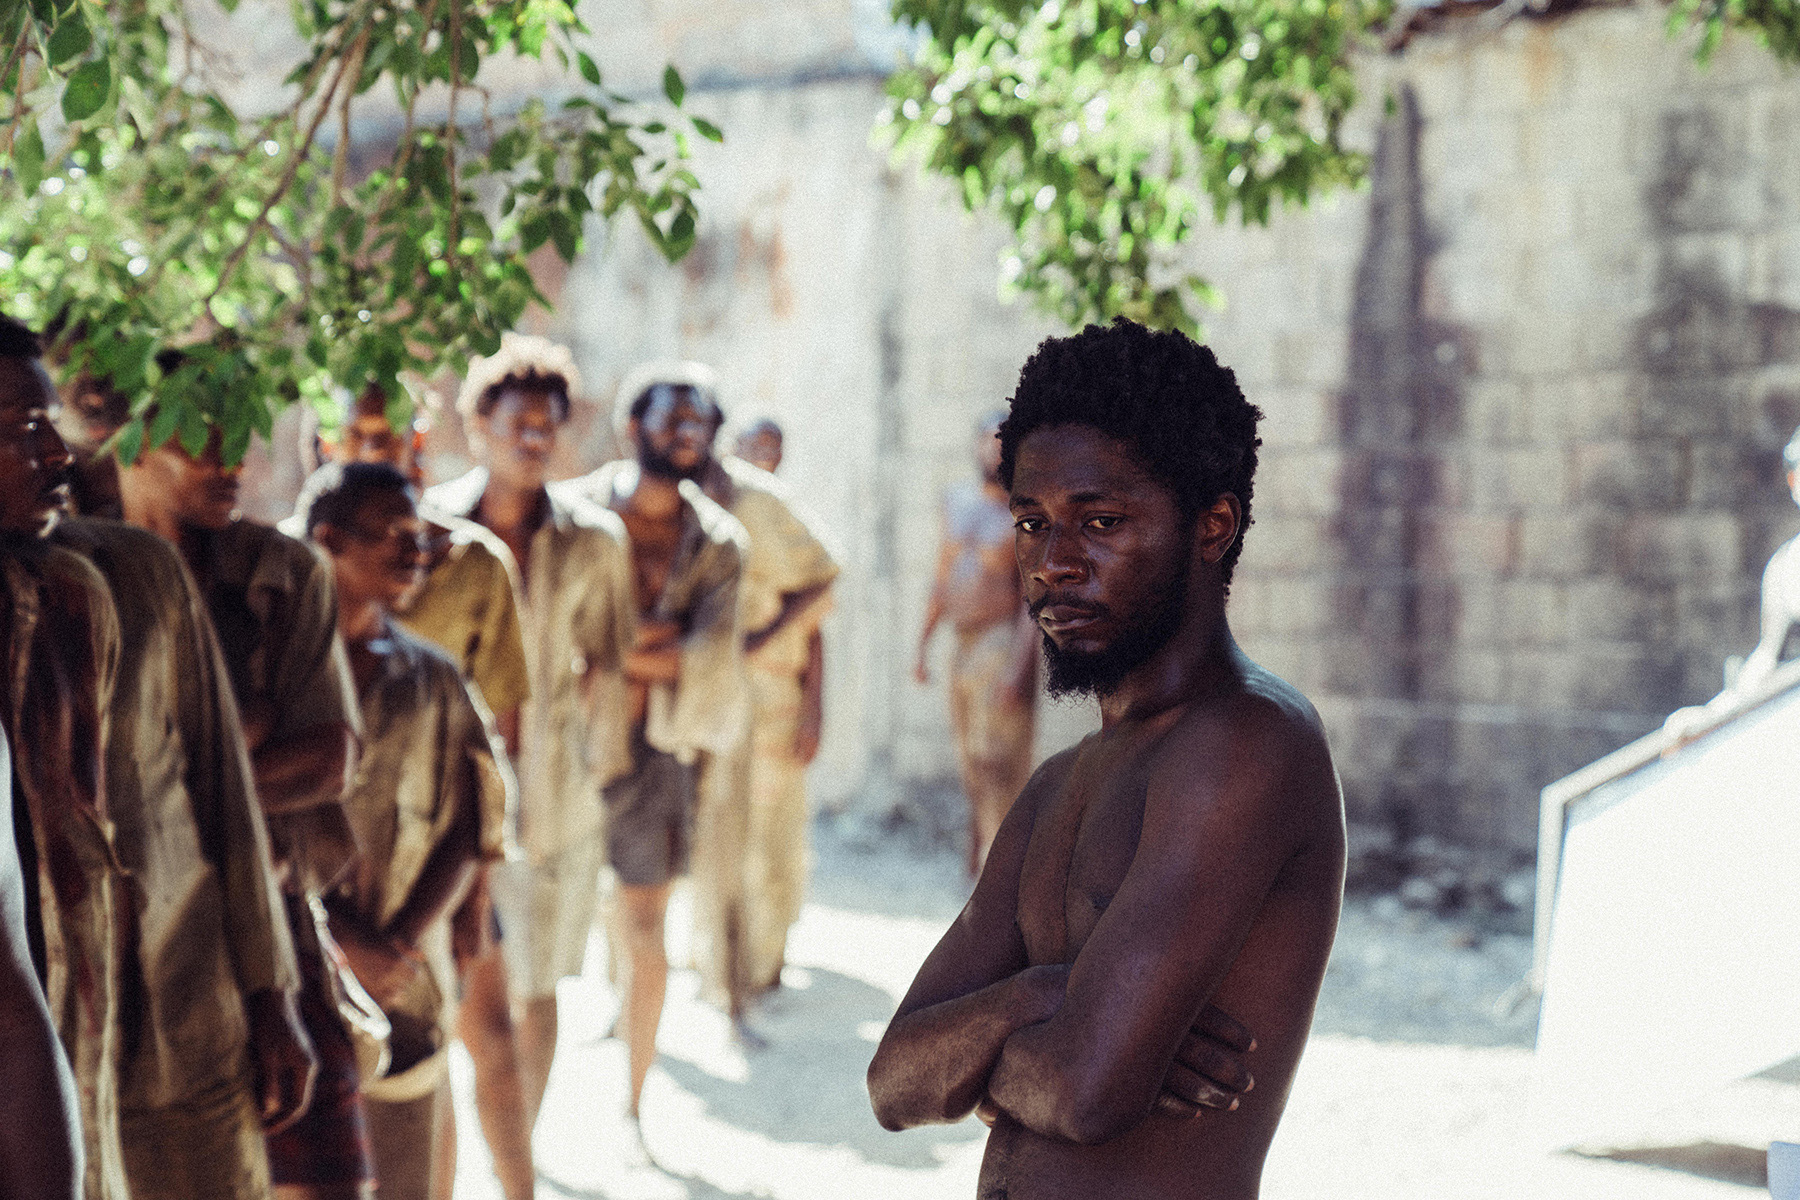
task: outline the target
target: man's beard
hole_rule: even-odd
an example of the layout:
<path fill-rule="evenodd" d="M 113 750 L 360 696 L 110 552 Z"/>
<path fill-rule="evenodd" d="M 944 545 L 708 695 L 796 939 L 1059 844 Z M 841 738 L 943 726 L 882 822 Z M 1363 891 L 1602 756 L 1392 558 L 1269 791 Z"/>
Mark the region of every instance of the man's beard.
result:
<path fill-rule="evenodd" d="M 679 481 L 698 479 L 710 460 L 703 456 L 692 468 L 684 469 L 676 465 L 667 454 L 657 449 L 646 440 L 640 443 L 638 459 L 641 469 L 648 474 L 659 478 Z"/>
<path fill-rule="evenodd" d="M 1042 640 L 1047 669 L 1046 690 L 1053 699 L 1109 696 L 1126 677 L 1162 649 L 1179 629 L 1185 610 L 1189 555 L 1185 555 L 1173 577 L 1163 586 L 1152 589 L 1151 594 L 1161 597 L 1156 606 L 1119 632 L 1104 648 L 1096 651 L 1061 650 L 1047 633 Z M 1047 606 L 1048 597 L 1033 610 Z"/>

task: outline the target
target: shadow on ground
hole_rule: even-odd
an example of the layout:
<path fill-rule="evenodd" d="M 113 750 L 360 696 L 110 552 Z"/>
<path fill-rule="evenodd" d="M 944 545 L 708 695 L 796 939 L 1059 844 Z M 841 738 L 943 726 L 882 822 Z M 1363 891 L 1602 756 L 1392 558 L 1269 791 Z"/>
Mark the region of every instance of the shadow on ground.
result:
<path fill-rule="evenodd" d="M 1569 1152 L 1579 1157 L 1623 1162 L 1666 1169 L 1702 1178 L 1758 1189 L 1767 1189 L 1767 1150 L 1710 1141 L 1700 1141 L 1688 1145 L 1578 1150 Z"/>
<path fill-rule="evenodd" d="M 769 1042 L 769 1048 L 747 1054 L 747 1075 L 740 1081 L 723 1079 L 666 1052 L 658 1064 L 682 1089 L 702 1101 L 711 1116 L 724 1124 L 784 1142 L 847 1146 L 868 1161 L 905 1169 L 929 1169 L 941 1165 L 940 1148 L 962 1146 L 986 1135 L 978 1122 L 923 1128 L 896 1135 L 882 1129 L 873 1117 L 863 1077 L 875 1046 L 869 1035 L 886 1026 L 894 1004 L 886 992 L 840 972 L 814 967 L 805 969 L 806 988 L 786 990 L 759 1013 L 756 1026 Z"/>

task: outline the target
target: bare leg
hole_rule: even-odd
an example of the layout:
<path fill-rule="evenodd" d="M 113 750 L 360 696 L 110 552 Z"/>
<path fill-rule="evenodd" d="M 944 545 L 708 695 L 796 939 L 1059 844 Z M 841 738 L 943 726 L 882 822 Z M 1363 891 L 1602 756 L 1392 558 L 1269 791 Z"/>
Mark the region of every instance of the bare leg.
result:
<path fill-rule="evenodd" d="M 272 1193 L 274 1200 L 373 1200 L 375 1194 L 373 1184 L 298 1185 L 294 1184 L 279 1184 L 274 1186 Z"/>
<path fill-rule="evenodd" d="M 513 1024 L 504 959 L 497 944 L 467 963 L 464 974 L 465 992 L 459 1018 L 459 1033 L 474 1062 L 476 1104 L 481 1125 L 506 1200 L 531 1200 L 535 1184 L 521 1055 Z M 537 1098 L 540 1103 L 544 1088 L 538 1087 Z"/>
<path fill-rule="evenodd" d="M 457 1135 L 453 1105 L 446 1095 L 439 1097 L 434 1131 L 435 1137 L 432 1160 L 430 1200 L 452 1200 L 457 1164 Z"/>
<path fill-rule="evenodd" d="M 630 1078 L 629 1116 L 637 1118 L 644 1083 L 655 1056 L 656 1037 L 666 993 L 668 970 L 665 942 L 665 919 L 670 887 L 667 883 L 647 886 L 623 885 L 620 890 L 624 908 L 625 940 L 625 1002 L 624 1025 L 629 1052 Z"/>
<path fill-rule="evenodd" d="M 558 1035 L 557 999 L 553 996 L 528 998 L 523 1004 L 517 1028 L 517 1046 L 520 1078 L 523 1092 L 524 1112 L 527 1128 L 534 1128 L 547 1086 Z"/>

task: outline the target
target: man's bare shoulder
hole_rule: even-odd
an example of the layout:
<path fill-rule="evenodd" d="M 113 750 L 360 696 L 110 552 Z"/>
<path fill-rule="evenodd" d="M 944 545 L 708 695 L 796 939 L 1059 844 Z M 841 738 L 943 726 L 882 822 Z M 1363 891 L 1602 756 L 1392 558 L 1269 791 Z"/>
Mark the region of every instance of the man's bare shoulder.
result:
<path fill-rule="evenodd" d="M 1233 685 L 1190 703 L 1154 751 L 1151 776 L 1176 784 L 1176 791 L 1200 790 L 1216 797 L 1255 807 L 1273 804 L 1290 813 L 1295 802 L 1311 802 L 1326 819 L 1342 808 L 1323 724 L 1314 706 L 1294 686 L 1246 658 L 1241 658 Z"/>

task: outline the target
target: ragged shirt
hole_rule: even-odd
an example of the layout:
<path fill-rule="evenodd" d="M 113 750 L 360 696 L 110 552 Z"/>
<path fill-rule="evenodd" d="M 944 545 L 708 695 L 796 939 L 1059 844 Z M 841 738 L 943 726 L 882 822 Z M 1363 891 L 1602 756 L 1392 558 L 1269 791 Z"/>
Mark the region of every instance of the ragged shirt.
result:
<path fill-rule="evenodd" d="M 240 712 L 247 724 L 258 717 L 268 722 L 268 741 L 277 742 L 339 722 L 356 732 L 360 724 L 347 659 L 337 631 L 337 607 L 330 565 L 314 548 L 258 523 L 238 519 L 221 531 L 195 533 L 203 593 L 225 659 Z M 302 886 L 312 887 L 335 877 L 356 851 L 340 839 L 341 823 L 306 810 L 276 813 L 264 809 L 277 860 L 294 862 Z M 335 797 L 318 801 L 314 809 L 342 803 Z"/>
<path fill-rule="evenodd" d="M 767 629 L 781 617 L 786 597 L 832 584 L 841 571 L 830 549 L 786 484 L 773 475 L 732 455 L 715 460 L 701 481 L 706 493 L 741 523 L 749 539 L 740 588 L 740 609 L 746 637 Z M 807 666 L 810 637 L 825 614 L 829 601 L 823 596 L 749 657 L 754 670 L 797 677 Z"/>
<path fill-rule="evenodd" d="M 623 717 L 627 705 L 621 668 L 635 638 L 636 612 L 632 602 L 631 561 L 624 526 L 616 514 L 554 490 L 547 501 L 547 519 L 532 536 L 522 578 L 521 623 L 530 675 L 530 696 L 521 709 L 520 752 L 515 763 L 518 779 L 518 843 L 532 861 L 547 862 L 578 842 L 597 838 L 602 823 L 601 788 L 630 769 L 630 732 Z M 488 485 L 488 471 L 477 469 L 427 490 L 424 501 L 432 510 L 471 519 Z"/>
<path fill-rule="evenodd" d="M 742 525 L 691 482 L 682 481 L 681 534 L 667 580 L 653 605 L 645 606 L 635 595 L 635 577 L 627 575 L 635 611 L 679 625 L 680 669 L 676 682 L 652 684 L 644 733 L 648 744 L 689 764 L 701 755 L 726 753 L 741 741 L 748 726 L 748 699 L 743 672 L 739 594 L 747 539 Z M 636 487 L 637 463 L 620 460 L 552 488 L 614 510 L 622 508 Z M 621 706 L 619 720 L 627 719 Z"/>
<path fill-rule="evenodd" d="M 118 1123 L 117 962 L 114 905 L 120 871 L 105 807 L 105 747 L 120 646 L 118 618 L 110 593 L 95 567 L 70 551 L 35 541 L 10 545 L 0 557 L 0 637 L 4 637 L 5 686 L 0 713 L 13 749 L 13 794 L 30 836 L 29 908 L 35 913 L 33 949 L 53 1019 L 69 1057 L 77 1089 L 86 1162 L 85 1195 L 91 1200 L 123 1200 L 128 1195 Z"/>
<path fill-rule="evenodd" d="M 104 575 L 117 605 L 122 638 L 107 752 L 107 811 L 114 824 L 119 858 L 131 874 L 118 907 L 124 950 L 120 986 L 122 1048 L 120 1094 L 125 1109 L 178 1107 L 248 1077 L 248 1029 L 242 998 L 260 990 L 293 990 L 300 984 L 291 939 L 273 876 L 270 849 L 228 674 L 196 586 L 174 547 L 146 531 L 114 521 L 80 517 L 59 523 L 53 540 L 81 554 Z"/>

